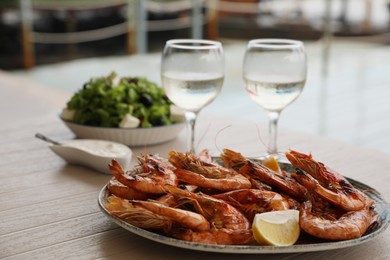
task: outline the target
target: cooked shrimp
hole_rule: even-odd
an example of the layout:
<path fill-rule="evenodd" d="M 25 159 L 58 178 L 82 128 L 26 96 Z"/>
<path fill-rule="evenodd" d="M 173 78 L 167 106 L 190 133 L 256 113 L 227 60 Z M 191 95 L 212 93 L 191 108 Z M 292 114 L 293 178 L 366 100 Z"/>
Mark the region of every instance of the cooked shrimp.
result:
<path fill-rule="evenodd" d="M 125 172 L 121 165 L 115 160 L 112 160 L 109 166 L 112 173 L 117 180 L 123 184 L 136 190 L 147 193 L 157 194 L 161 194 L 166 193 L 162 186 L 167 184 L 172 185 L 177 185 L 177 177 L 169 167 L 162 167 L 162 165 L 155 164 L 154 158 L 148 155 L 143 164 L 143 169 L 139 167 L 131 172 Z"/>
<path fill-rule="evenodd" d="M 309 192 L 308 200 L 310 200 L 312 207 L 312 212 L 321 214 L 321 216 L 327 219 L 331 220 L 335 220 L 339 219 L 342 215 L 346 213 L 346 211 L 340 208 L 335 206 L 328 201 L 323 198 L 316 193 L 314 192 Z M 299 204 L 297 208 L 299 208 L 300 205 Z"/>
<path fill-rule="evenodd" d="M 229 169 L 218 164 L 212 161 L 211 158 L 205 159 L 206 155 L 201 157 L 197 156 L 191 152 L 187 153 L 183 153 L 175 151 L 170 151 L 168 155 L 168 159 L 171 164 L 177 168 L 189 170 L 203 175 L 206 177 L 215 178 L 222 178 L 230 174 L 235 173 Z"/>
<path fill-rule="evenodd" d="M 245 188 L 250 188 L 251 184 L 248 179 L 240 174 L 230 174 L 229 176 L 225 176 L 225 178 L 209 178 L 195 172 L 183 169 L 175 169 L 174 172 L 177 176 L 179 181 L 199 186 L 199 187 L 215 189 L 222 191 L 228 191 Z"/>
<path fill-rule="evenodd" d="M 358 190 L 354 191 L 348 186 L 335 188 L 330 185 L 327 185 L 328 188 L 323 187 L 318 181 L 304 171 L 298 168 L 293 176 L 303 185 L 310 191 L 315 193 L 325 200 L 338 207 L 346 211 L 350 211 L 359 210 L 371 206 L 373 202 L 367 206 L 366 200 L 355 199 L 362 193 Z"/>
<path fill-rule="evenodd" d="M 174 238 L 175 237 L 182 240 L 206 244 L 232 245 L 241 245 L 250 244 L 254 242 L 253 236 L 251 230 L 252 229 L 238 230 L 232 230 L 223 228 L 221 229 L 216 229 L 214 228 L 209 231 L 204 231 L 198 232 L 188 229 L 181 233 L 174 234 Z"/>
<path fill-rule="evenodd" d="M 168 161 L 161 157 L 157 155 L 143 154 L 145 155 L 137 157 L 140 166 L 142 166 L 144 172 L 156 171 L 164 173 L 168 172 L 169 175 L 174 168 Z"/>
<path fill-rule="evenodd" d="M 250 181 L 252 185 L 252 188 L 263 190 L 267 190 L 271 191 L 272 189 L 272 187 L 271 186 L 264 183 L 257 179 L 251 178 L 248 176 Z"/>
<path fill-rule="evenodd" d="M 250 188 L 252 184 L 248 179 L 239 173 L 230 169 L 224 167 L 212 162 L 207 162 L 206 160 L 202 160 L 198 157 L 191 153 L 180 153 L 172 150 L 169 154 L 169 160 L 176 168 L 174 171 L 180 181 L 206 188 L 211 188 L 223 191 L 228 191 L 238 189 Z"/>
<path fill-rule="evenodd" d="M 246 158 L 239 153 L 228 149 L 224 149 L 221 158 L 225 163 L 245 176 L 260 180 L 262 182 L 280 190 L 290 196 L 301 199 L 305 197 L 307 190 L 287 173 L 285 172 L 281 173 L 274 171 L 263 165 Z"/>
<path fill-rule="evenodd" d="M 178 204 L 176 197 L 171 194 L 168 193 L 156 198 L 156 201 L 170 207 L 176 207 Z M 186 189 L 191 192 L 193 192 L 199 187 L 192 185 L 180 185 L 179 187 L 182 189 Z"/>
<path fill-rule="evenodd" d="M 254 189 L 242 189 L 214 195 L 212 197 L 223 200 L 227 202 L 242 212 L 247 218 L 252 223 L 255 214 L 270 211 L 285 210 L 290 208 L 289 201 L 279 194 L 271 191 L 262 190 Z"/>
<path fill-rule="evenodd" d="M 229 149 L 223 149 L 221 156 L 222 161 L 229 167 L 237 171 L 239 171 L 243 166 L 247 165 L 247 158 L 245 158 L 242 154 Z"/>
<path fill-rule="evenodd" d="M 129 201 L 112 195 L 108 197 L 108 201 L 105 207 L 114 215 L 124 220 L 125 221 L 138 227 L 150 229 L 161 230 L 171 234 L 172 224 L 178 224 L 182 227 L 197 231 L 204 231 L 210 229 L 210 223 L 201 215 L 197 213 L 181 209 L 169 207 L 154 201 L 147 201 L 133 200 Z"/>
<path fill-rule="evenodd" d="M 302 169 L 304 171 L 297 170 L 296 179 L 308 189 L 315 192 L 320 196 L 327 200 L 331 203 L 347 211 L 358 210 L 372 206 L 374 202 L 369 197 L 359 190 L 354 187 L 344 176 L 336 172 L 323 164 L 312 159 L 312 155 L 306 155 L 295 151 L 286 152 L 286 156 L 293 166 L 298 169 Z"/>
<path fill-rule="evenodd" d="M 172 194 L 184 203 L 190 203 L 194 206 L 195 210 L 204 216 L 210 222 L 211 226 L 210 230 L 204 231 L 197 231 L 188 229 L 173 233 L 172 236 L 182 240 L 200 243 L 211 244 L 237 245 L 244 244 L 248 244 L 252 242 L 253 238 L 249 223 L 245 216 L 232 206 L 222 200 L 217 199 L 202 193 L 194 193 L 171 186 L 166 186 L 166 188 L 170 194 Z"/>
<path fill-rule="evenodd" d="M 316 214 L 311 211 L 312 205 L 310 201 L 306 201 L 300 209 L 300 226 L 306 233 L 319 238 L 331 240 L 347 240 L 357 238 L 363 236 L 371 224 L 377 220 L 377 216 L 373 210 L 368 209 L 364 209 L 357 211 L 351 211 L 344 214 L 339 218 L 335 220 L 333 219 L 327 219 L 321 214 Z"/>
<path fill-rule="evenodd" d="M 207 163 L 211 163 L 209 164 L 213 163 L 213 160 L 210 154 L 209 155 L 209 150 L 207 149 L 202 150 L 199 154 L 199 159 L 204 162 Z"/>
<path fill-rule="evenodd" d="M 334 171 L 320 162 L 314 161 L 311 154 L 308 155 L 292 150 L 285 152 L 286 157 L 295 168 L 300 168 L 307 172 L 320 182 L 321 184 L 326 183 L 330 181 L 333 182 L 336 180 L 337 182 L 345 180 L 344 176 Z"/>
<path fill-rule="evenodd" d="M 224 228 L 232 230 L 242 230 L 248 229 L 250 225 L 248 221 L 244 215 L 235 208 L 224 201 L 212 197 L 202 193 L 194 193 L 172 186 L 167 185 L 165 187 L 168 192 L 184 203 L 191 203 L 194 207 L 196 211 L 202 215 L 211 223 L 212 227 L 219 229 Z"/>
<path fill-rule="evenodd" d="M 108 182 L 107 187 L 107 189 L 113 194 L 121 198 L 132 200 L 130 199 L 143 200 L 150 198 L 153 194 L 141 192 L 125 185 L 120 182 L 117 179 L 113 178 Z"/>
<path fill-rule="evenodd" d="M 254 163 L 256 162 L 249 161 L 247 165 L 241 168 L 240 171 L 241 172 L 258 179 L 263 182 L 287 194 L 292 197 L 299 199 L 304 198 L 306 195 L 307 190 L 300 184 L 298 182 L 288 175 L 282 175 L 260 164 Z"/>

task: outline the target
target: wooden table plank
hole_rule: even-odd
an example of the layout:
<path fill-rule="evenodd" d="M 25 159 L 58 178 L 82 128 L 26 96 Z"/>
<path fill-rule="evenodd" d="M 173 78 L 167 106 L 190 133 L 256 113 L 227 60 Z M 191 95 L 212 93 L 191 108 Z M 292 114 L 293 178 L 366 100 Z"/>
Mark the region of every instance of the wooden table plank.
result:
<path fill-rule="evenodd" d="M 65 220 L 43 225 L 28 229 L 3 235 L 2 236 L 2 242 L 0 246 L 1 257 L 5 257 L 23 253 L 37 249 L 54 245 L 72 240 L 77 240 L 81 238 L 100 233 L 107 230 L 113 229 L 115 225 L 107 219 L 104 215 L 99 212 L 88 214 L 84 214 Z M 43 212 L 40 214 L 49 214 L 49 212 Z"/>
<path fill-rule="evenodd" d="M 45 225 L 54 223 L 59 221 L 61 222 L 79 216 L 100 212 L 97 203 L 91 203 L 96 200 L 97 194 L 96 190 L 91 192 L 70 196 L 65 196 L 60 198 L 19 207 L 0 211 L 0 219 L 7 219 L 8 221 L 2 224 L 2 227 L 0 231 L 0 235 L 8 234 Z M 42 209 L 46 209 L 44 213 Z"/>

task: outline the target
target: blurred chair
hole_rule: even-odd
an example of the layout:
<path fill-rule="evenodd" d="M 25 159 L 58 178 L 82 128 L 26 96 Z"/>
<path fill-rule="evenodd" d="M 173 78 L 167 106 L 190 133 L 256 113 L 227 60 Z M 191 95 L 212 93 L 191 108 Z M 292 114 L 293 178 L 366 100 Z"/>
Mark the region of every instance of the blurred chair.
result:
<path fill-rule="evenodd" d="M 142 53 L 146 51 L 147 41 L 148 43 L 147 34 L 148 32 L 163 31 L 176 30 L 186 28 L 191 28 L 191 35 L 190 37 L 199 39 L 203 37 L 203 26 L 208 20 L 208 16 L 204 15 L 208 10 L 208 2 L 212 2 L 213 0 L 209 1 L 205 0 L 146 0 L 148 1 L 138 0 L 138 16 L 136 21 L 137 27 L 137 52 Z M 161 19 L 156 19 L 152 20 L 147 18 L 147 13 L 160 14 L 160 15 L 167 14 L 171 14 L 172 17 Z"/>
<path fill-rule="evenodd" d="M 208 10 L 207 14 L 208 24 L 207 37 L 210 39 L 217 39 L 219 36 L 219 31 L 220 17 L 221 15 L 226 16 L 230 16 L 232 17 L 240 15 L 240 16 L 257 15 L 259 12 L 259 7 L 258 3 L 262 0 L 211 0 L 207 2 L 207 6 Z"/>
<path fill-rule="evenodd" d="M 77 27 L 77 22 L 74 17 L 75 13 L 87 10 L 101 10 L 105 8 L 121 8 L 127 5 L 127 0 L 96 0 L 92 1 L 84 0 L 58 0 L 54 1 L 46 0 L 19 0 L 19 5 L 21 16 L 22 48 L 23 54 L 23 64 L 25 68 L 32 68 L 35 64 L 35 50 L 34 43 L 51 44 L 74 44 L 105 39 L 127 33 L 130 35 L 132 31 L 127 29 L 126 23 L 121 23 L 96 29 L 84 31 L 74 31 Z M 34 30 L 34 16 L 39 13 L 49 13 L 54 11 L 66 13 L 66 32 L 38 32 Z"/>
<path fill-rule="evenodd" d="M 51 44 L 75 44 L 85 42 L 95 41 L 120 35 L 127 34 L 127 52 L 131 54 L 136 53 L 142 53 L 146 52 L 148 43 L 147 33 L 153 31 L 175 30 L 188 27 L 192 28 L 191 38 L 203 38 L 203 25 L 206 23 L 209 16 L 203 16 L 206 9 L 206 0 L 110 0 L 19 0 L 19 5 L 21 16 L 22 48 L 23 52 L 23 66 L 27 69 L 35 66 L 35 54 L 34 43 Z M 84 31 L 74 31 L 76 26 L 72 18 L 72 14 L 84 10 L 97 10 L 105 8 L 124 8 L 126 18 L 124 22 L 96 29 Z M 66 32 L 40 32 L 34 31 L 34 22 L 33 15 L 37 12 L 42 12 L 59 11 L 65 12 L 70 17 L 68 27 Z M 184 13 L 188 14 L 170 19 L 152 20 L 148 20 L 148 13 Z"/>

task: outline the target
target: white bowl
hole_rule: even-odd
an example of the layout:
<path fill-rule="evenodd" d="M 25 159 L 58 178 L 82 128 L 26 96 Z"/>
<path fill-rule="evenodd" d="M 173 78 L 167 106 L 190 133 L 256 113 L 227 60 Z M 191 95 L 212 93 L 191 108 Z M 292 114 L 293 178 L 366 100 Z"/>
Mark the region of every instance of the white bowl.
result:
<path fill-rule="evenodd" d="M 120 128 L 102 127 L 88 126 L 79 124 L 64 120 L 60 117 L 66 126 L 79 138 L 97 139 L 106 140 L 112 141 L 124 144 L 130 146 L 139 146 L 152 145 L 166 142 L 172 140 L 177 137 L 179 133 L 183 128 L 185 124 L 184 121 L 179 122 L 171 125 L 154 127 L 148 128 Z"/>

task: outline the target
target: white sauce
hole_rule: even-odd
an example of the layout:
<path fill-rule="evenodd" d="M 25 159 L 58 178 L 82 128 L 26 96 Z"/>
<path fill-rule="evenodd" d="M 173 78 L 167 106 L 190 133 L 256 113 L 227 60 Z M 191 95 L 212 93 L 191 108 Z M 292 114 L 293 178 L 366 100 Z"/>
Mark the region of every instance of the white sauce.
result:
<path fill-rule="evenodd" d="M 130 152 L 130 148 L 122 144 L 107 141 L 95 140 L 72 140 L 63 144 L 63 146 L 66 146 L 76 148 L 92 154 L 98 155 L 99 156 L 116 158 L 125 156 L 129 154 Z"/>

